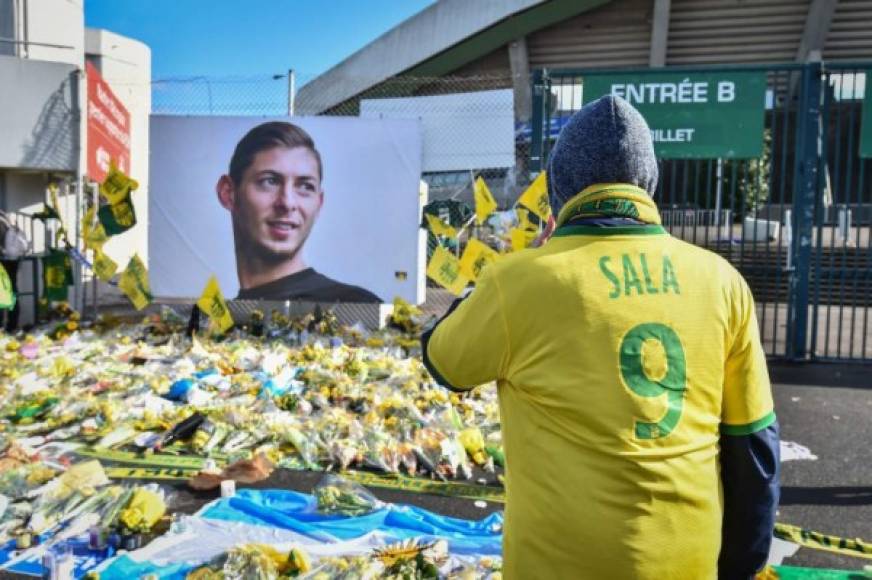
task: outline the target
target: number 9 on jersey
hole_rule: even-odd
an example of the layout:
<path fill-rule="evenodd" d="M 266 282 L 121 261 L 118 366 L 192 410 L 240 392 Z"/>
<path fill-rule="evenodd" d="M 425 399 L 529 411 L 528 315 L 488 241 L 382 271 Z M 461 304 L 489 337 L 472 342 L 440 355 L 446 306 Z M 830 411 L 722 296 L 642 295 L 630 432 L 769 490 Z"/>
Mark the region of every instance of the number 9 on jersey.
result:
<path fill-rule="evenodd" d="M 646 440 L 662 438 L 668 436 L 677 426 L 682 414 L 686 387 L 686 364 L 685 353 L 678 335 L 672 328 L 660 323 L 645 323 L 636 326 L 627 332 L 622 340 L 619 351 L 621 376 L 628 388 L 634 393 L 642 397 L 657 397 L 666 396 L 667 410 L 664 416 L 657 422 L 635 421 L 635 435 L 637 439 Z"/>

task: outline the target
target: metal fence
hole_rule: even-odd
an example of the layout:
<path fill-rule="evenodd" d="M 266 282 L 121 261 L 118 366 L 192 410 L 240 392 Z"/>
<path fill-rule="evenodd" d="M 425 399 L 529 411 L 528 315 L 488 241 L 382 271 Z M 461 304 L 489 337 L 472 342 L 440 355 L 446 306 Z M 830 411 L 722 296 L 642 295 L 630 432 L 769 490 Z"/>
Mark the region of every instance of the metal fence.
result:
<path fill-rule="evenodd" d="M 718 253 L 734 264 L 748 281 L 756 297 L 759 324 L 768 356 L 776 358 L 872 362 L 869 312 L 872 307 L 872 254 L 869 235 L 872 224 L 872 181 L 866 178 L 870 160 L 858 157 L 861 112 L 866 82 L 866 70 L 872 69 L 872 63 L 828 65 L 815 64 L 754 67 L 724 67 L 712 69 L 672 69 L 683 73 L 746 71 L 766 73 L 764 152 L 758 159 L 660 159 L 660 177 L 656 197 L 669 233 Z M 654 72 L 648 69 L 637 71 L 544 70 L 535 72 L 533 90 L 534 103 L 530 169 L 542 167 L 564 122 L 582 106 L 584 79 L 599 75 Z"/>

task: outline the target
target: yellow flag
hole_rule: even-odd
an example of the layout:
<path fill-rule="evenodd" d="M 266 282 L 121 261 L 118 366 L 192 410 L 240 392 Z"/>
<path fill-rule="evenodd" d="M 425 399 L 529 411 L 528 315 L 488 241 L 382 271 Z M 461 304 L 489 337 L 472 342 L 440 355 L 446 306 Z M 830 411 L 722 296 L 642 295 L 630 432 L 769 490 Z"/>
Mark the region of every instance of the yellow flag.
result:
<path fill-rule="evenodd" d="M 512 228 L 510 231 L 512 251 L 518 251 L 526 248 L 537 238 L 537 232 L 526 230 L 519 228 Z"/>
<path fill-rule="evenodd" d="M 68 240 L 65 226 L 63 220 L 58 197 L 58 185 L 52 182 L 48 187 L 50 199 L 49 203 L 51 208 L 54 212 L 57 220 L 59 221 L 58 238 L 63 238 L 64 240 Z"/>
<path fill-rule="evenodd" d="M 140 310 L 149 304 L 152 300 L 148 280 L 148 274 L 145 266 L 138 255 L 134 254 L 123 273 L 121 275 L 119 281 L 119 287 L 129 298 L 136 309 Z"/>
<path fill-rule="evenodd" d="M 475 180 L 474 189 L 474 195 L 476 219 L 479 224 L 482 224 L 489 215 L 497 208 L 497 204 L 486 183 L 480 176 Z"/>
<path fill-rule="evenodd" d="M 82 229 L 83 233 L 83 237 L 86 248 L 94 250 L 96 252 L 100 250 L 108 239 L 108 237 L 102 224 L 96 217 L 96 206 L 93 206 L 87 210 L 83 219 Z"/>
<path fill-rule="evenodd" d="M 538 231 L 538 226 L 532 223 L 530 219 L 530 215 L 532 212 L 522 207 L 517 207 L 515 210 L 518 217 L 519 225 L 520 228 L 525 230 Z"/>
<path fill-rule="evenodd" d="M 440 235 L 452 238 L 458 237 L 456 229 L 439 218 L 430 214 L 425 214 L 429 229 L 434 235 Z"/>
<path fill-rule="evenodd" d="M 56 183 L 51 183 L 48 187 L 51 208 L 54 210 L 58 217 L 57 219 L 61 220 L 61 214 L 58 195 L 58 187 Z"/>
<path fill-rule="evenodd" d="M 17 298 L 14 292 L 13 292 L 11 280 L 5 268 L 0 263 L 0 309 L 13 309 Z"/>
<path fill-rule="evenodd" d="M 441 246 L 437 246 L 431 258 L 427 268 L 427 275 L 439 284 L 447 289 L 454 294 L 458 295 L 462 293 L 468 283 L 468 279 L 460 272 L 460 265 L 459 261 L 456 257 Z"/>
<path fill-rule="evenodd" d="M 489 264 L 495 261 L 499 258 L 499 254 L 481 241 L 472 238 L 468 243 L 460 259 L 460 271 L 463 276 L 473 281 L 477 280 L 482 270 Z"/>
<path fill-rule="evenodd" d="M 129 193 L 138 188 L 138 182 L 126 175 L 115 166 L 114 162 L 110 162 L 110 168 L 102 184 L 100 184 L 100 192 L 111 206 L 124 201 Z"/>
<path fill-rule="evenodd" d="M 115 274 L 118 268 L 117 263 L 113 260 L 100 249 L 96 249 L 95 254 L 93 268 L 98 279 L 108 282 Z"/>
<path fill-rule="evenodd" d="M 212 321 L 216 325 L 220 328 L 221 332 L 225 332 L 233 326 L 234 322 L 221 291 L 216 277 L 213 275 L 209 279 L 197 304 L 200 310 L 204 312 Z"/>
<path fill-rule="evenodd" d="M 546 177 L 546 172 L 542 171 L 518 199 L 518 204 L 522 205 L 527 208 L 539 217 L 543 222 L 548 220 L 551 215 L 551 210 L 549 202 Z"/>

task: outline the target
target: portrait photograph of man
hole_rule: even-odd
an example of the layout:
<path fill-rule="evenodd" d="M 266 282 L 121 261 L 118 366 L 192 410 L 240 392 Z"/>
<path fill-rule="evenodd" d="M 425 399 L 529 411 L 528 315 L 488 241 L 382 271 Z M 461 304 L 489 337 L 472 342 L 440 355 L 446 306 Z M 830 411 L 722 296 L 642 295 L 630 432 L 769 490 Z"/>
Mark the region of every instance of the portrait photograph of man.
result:
<path fill-rule="evenodd" d="M 219 202 L 231 215 L 240 290 L 237 298 L 274 300 L 297 299 L 318 302 L 345 302 L 356 303 L 383 302 L 378 296 L 363 288 L 339 282 L 319 273 L 305 262 L 303 248 L 319 216 L 325 194 L 322 188 L 323 161 L 311 137 L 299 127 L 290 123 L 277 121 L 264 123 L 250 130 L 237 144 L 230 161 L 228 173 L 220 177 L 216 186 Z"/>
<path fill-rule="evenodd" d="M 326 305 L 341 303 L 388 303 L 398 296 L 415 304 L 423 300 L 425 241 L 419 229 L 421 205 L 421 129 L 416 121 L 326 117 L 186 117 L 153 115 L 151 120 L 149 199 L 149 277 L 155 296 L 185 298 L 198 297 L 209 277 L 215 275 L 225 297 L 245 300 L 313 302 Z"/>

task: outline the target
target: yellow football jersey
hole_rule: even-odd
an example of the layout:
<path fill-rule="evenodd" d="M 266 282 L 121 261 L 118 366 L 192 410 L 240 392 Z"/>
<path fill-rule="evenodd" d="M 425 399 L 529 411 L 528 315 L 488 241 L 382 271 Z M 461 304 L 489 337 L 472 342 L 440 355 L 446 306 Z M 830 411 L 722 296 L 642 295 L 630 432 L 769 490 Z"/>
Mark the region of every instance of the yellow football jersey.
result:
<path fill-rule="evenodd" d="M 506 578 L 595 578 L 714 579 L 721 540 L 722 504 L 718 457 L 720 432 L 743 434 L 763 429 L 774 421 L 773 402 L 751 294 L 744 280 L 730 264 L 713 253 L 671 237 L 658 225 L 626 227 L 564 226 L 541 248 L 520 252 L 487 267 L 471 295 L 434 330 L 427 347 L 428 360 L 447 383 L 464 389 L 497 380 L 507 465 L 504 552 Z"/>

